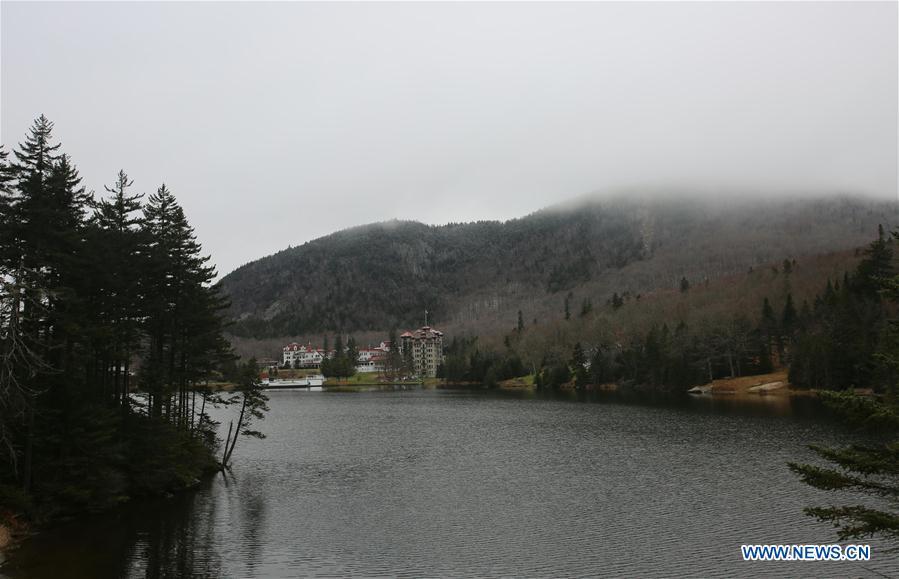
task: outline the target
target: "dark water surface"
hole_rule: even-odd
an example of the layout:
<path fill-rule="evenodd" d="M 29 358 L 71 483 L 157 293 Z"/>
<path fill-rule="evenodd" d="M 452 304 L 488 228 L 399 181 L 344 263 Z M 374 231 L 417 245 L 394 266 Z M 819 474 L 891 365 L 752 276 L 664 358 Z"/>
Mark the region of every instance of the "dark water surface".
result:
<path fill-rule="evenodd" d="M 621 399 L 540 398 L 535 395 L 428 390 L 407 392 L 335 393 L 271 392 L 271 413 L 261 426 L 269 438 L 238 442 L 232 475 L 216 477 L 195 492 L 171 499 L 138 505 L 41 534 L 18 549 L 2 572 L 14 577 L 231 577 L 366 576 L 439 577 L 464 576 L 540 577 L 625 575 L 643 577 L 700 576 L 899 577 L 899 556 L 884 553 L 881 543 L 872 542 L 873 560 L 866 563 L 750 563 L 740 560 L 741 543 L 834 543 L 833 528 L 804 516 L 801 507 L 855 499 L 850 495 L 831 495 L 804 486 L 787 470 L 786 461 L 813 459 L 805 443 L 845 444 L 852 435 L 830 421 L 811 417 L 813 401 L 765 397 L 754 403 L 736 400 L 661 400 L 636 405 Z"/>

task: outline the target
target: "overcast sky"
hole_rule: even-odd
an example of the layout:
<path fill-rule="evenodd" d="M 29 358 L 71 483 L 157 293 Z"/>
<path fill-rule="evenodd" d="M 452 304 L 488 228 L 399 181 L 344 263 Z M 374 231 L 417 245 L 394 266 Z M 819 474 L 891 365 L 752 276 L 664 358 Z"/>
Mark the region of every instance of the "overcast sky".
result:
<path fill-rule="evenodd" d="M 897 3 L 366 4 L 120 3 L 25 4 L 0 2 L 2 21 L 2 141 L 9 148 L 21 140 L 32 119 L 43 112 L 56 123 L 56 136 L 76 162 L 88 187 L 101 192 L 122 167 L 135 179 L 135 190 L 150 193 L 164 180 L 180 200 L 221 273 L 254 259 L 345 227 L 397 217 L 434 223 L 515 217 L 587 192 L 635 186 L 733 186 L 751 189 L 848 191 L 897 196 Z"/>

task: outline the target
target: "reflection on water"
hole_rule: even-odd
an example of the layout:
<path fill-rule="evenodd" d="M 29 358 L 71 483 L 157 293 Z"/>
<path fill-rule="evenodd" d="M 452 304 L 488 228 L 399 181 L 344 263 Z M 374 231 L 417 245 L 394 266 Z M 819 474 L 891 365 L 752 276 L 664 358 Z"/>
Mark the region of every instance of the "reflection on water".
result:
<path fill-rule="evenodd" d="M 195 577 L 219 577 L 223 573 L 213 547 L 215 501 L 202 500 L 210 486 L 208 482 L 200 492 L 185 493 L 167 500 L 156 500 L 128 506 L 111 514 L 89 518 L 84 522 L 68 523 L 40 535 L 13 553 L 12 568 L 4 568 L 3 572 L 22 577 L 63 577 L 80 578 L 142 576 L 153 577 L 177 576 L 179 570 L 190 570 Z"/>
<path fill-rule="evenodd" d="M 660 393 L 627 391 L 621 392 L 593 392 L 575 391 L 553 392 L 522 391 L 521 395 L 533 398 L 622 404 L 629 405 L 672 408 L 683 412 L 729 414 L 748 416 L 770 417 L 779 416 L 820 421 L 833 419 L 834 415 L 823 406 L 817 398 L 803 395 L 793 396 L 776 394 L 770 395 L 747 394 L 729 395 L 676 395 Z"/>
<path fill-rule="evenodd" d="M 743 563 L 738 552 L 741 543 L 828 543 L 834 540 L 833 530 L 802 515 L 803 506 L 853 498 L 832 497 L 801 485 L 786 467 L 786 461 L 812 459 L 805 443 L 842 443 L 851 435 L 827 420 L 813 419 L 816 401 L 803 398 L 636 398 L 618 394 L 440 391 L 333 393 L 272 392 L 266 440 L 241 440 L 235 453 L 234 474 L 218 476 L 190 494 L 129 507 L 111 515 L 61 527 L 24 544 L 4 572 L 15 577 L 98 577 L 461 576 L 560 576 L 624 574 L 642 576 L 887 576 L 899 568 L 899 557 L 884 554 L 881 545 L 873 542 L 875 560 L 865 564 Z"/>

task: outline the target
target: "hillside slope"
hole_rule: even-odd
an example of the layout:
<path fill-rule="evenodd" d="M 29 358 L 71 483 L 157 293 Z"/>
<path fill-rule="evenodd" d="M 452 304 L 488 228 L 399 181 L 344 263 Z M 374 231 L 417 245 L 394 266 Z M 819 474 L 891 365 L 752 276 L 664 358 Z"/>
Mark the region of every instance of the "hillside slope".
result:
<path fill-rule="evenodd" d="M 416 325 L 427 308 L 434 323 L 468 332 L 484 332 L 507 326 L 521 308 L 529 319 L 560 311 L 566 295 L 576 301 L 586 296 L 595 301 L 608 298 L 613 292 L 634 294 L 675 287 L 683 276 L 694 283 L 744 272 L 756 265 L 859 247 L 872 239 L 879 223 L 892 228 L 897 222 L 896 203 L 845 197 L 724 201 L 695 197 L 648 198 L 639 196 L 581 200 L 504 222 L 482 222 L 430 226 L 415 222 L 391 221 L 344 230 L 241 266 L 221 281 L 232 301 L 233 334 L 258 338 L 315 334 L 328 331 L 385 331 L 391 327 Z"/>

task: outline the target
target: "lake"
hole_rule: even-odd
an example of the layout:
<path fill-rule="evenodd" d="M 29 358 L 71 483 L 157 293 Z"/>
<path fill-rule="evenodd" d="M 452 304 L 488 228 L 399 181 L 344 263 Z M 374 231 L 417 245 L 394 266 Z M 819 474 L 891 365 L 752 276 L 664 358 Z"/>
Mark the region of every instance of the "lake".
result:
<path fill-rule="evenodd" d="M 834 529 L 802 514 L 802 507 L 855 501 L 853 496 L 828 494 L 802 485 L 785 464 L 792 460 L 814 460 L 807 443 L 842 444 L 853 435 L 817 413 L 814 399 L 770 397 L 751 402 L 733 399 L 659 399 L 635 403 L 619 396 L 544 395 L 477 391 L 419 390 L 402 392 L 330 393 L 271 391 L 271 412 L 261 426 L 268 439 L 238 441 L 232 474 L 217 476 L 195 491 L 177 497 L 128 506 L 115 513 L 68 524 L 26 541 L 1 572 L 13 577 L 233 577 L 237 578 L 366 576 L 439 577 L 695 576 L 881 577 L 899 575 L 899 556 L 886 554 L 882 544 L 871 540 L 873 561 L 862 563 L 753 563 L 740 560 L 741 543 L 835 543 Z"/>

